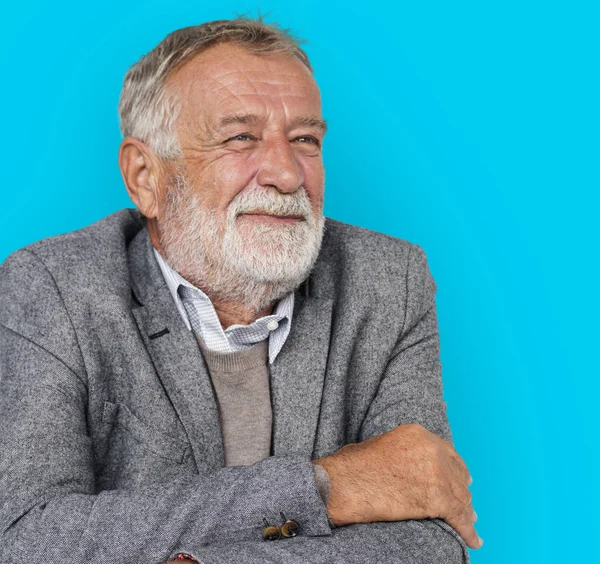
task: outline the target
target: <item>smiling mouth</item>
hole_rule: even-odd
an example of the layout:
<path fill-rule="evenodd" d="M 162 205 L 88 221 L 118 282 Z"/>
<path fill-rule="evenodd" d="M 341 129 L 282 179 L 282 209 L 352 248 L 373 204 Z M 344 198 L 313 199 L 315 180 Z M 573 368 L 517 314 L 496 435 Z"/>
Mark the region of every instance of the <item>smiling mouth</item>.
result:
<path fill-rule="evenodd" d="M 306 219 L 302 216 L 296 215 L 277 215 L 259 211 L 252 211 L 239 214 L 239 216 L 249 216 L 256 219 L 268 221 L 291 222 L 299 221 L 303 221 Z"/>

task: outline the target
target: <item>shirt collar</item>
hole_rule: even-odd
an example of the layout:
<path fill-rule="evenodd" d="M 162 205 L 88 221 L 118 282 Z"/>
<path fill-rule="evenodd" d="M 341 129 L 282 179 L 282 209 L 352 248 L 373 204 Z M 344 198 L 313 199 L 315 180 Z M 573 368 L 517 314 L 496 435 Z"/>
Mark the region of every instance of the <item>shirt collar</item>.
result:
<path fill-rule="evenodd" d="M 213 333 L 219 332 L 233 350 L 238 349 L 244 346 L 243 339 L 244 330 L 258 323 L 262 324 L 274 320 L 279 322 L 278 328 L 268 334 L 269 344 L 269 362 L 272 364 L 283 346 L 290 332 L 294 306 L 294 292 L 292 291 L 281 299 L 277 304 L 273 313 L 258 319 L 248 326 L 240 325 L 233 325 L 223 330 L 220 323 L 216 323 L 213 319 L 207 320 L 200 317 L 201 322 L 208 321 Z M 179 312 L 188 330 L 192 329 L 188 314 L 179 294 L 179 287 L 184 286 L 194 292 L 194 299 L 205 301 L 209 308 L 196 308 L 199 314 L 203 310 L 211 310 L 211 317 L 219 318 L 210 299 L 201 289 L 196 287 L 171 268 L 158 251 L 153 247 L 154 254 L 163 276 Z M 203 339 L 207 340 L 204 334 Z"/>

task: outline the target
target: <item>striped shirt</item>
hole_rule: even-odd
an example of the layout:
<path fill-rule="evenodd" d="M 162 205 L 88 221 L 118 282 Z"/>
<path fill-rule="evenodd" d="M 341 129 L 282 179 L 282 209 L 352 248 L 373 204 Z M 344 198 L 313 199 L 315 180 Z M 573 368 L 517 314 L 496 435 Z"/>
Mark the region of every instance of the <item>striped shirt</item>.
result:
<path fill-rule="evenodd" d="M 201 337 L 208 348 L 216 352 L 227 353 L 247 349 L 255 344 L 268 338 L 269 363 L 272 364 L 283 346 L 290 331 L 294 305 L 294 292 L 290 292 L 279 301 L 273 314 L 262 317 L 247 325 L 236 324 L 223 329 L 215 309 L 209 297 L 201 290 L 190 283 L 169 266 L 157 250 L 153 248 L 155 256 L 165 280 L 181 316 L 188 329 L 192 330 Z"/>

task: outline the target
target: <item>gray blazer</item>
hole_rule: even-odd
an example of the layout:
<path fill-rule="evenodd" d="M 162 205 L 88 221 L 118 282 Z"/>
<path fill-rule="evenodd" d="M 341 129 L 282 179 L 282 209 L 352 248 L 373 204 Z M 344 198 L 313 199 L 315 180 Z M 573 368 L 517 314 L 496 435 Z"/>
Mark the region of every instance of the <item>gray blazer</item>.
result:
<path fill-rule="evenodd" d="M 204 563 L 314 562 L 456 563 L 469 561 L 464 543 L 444 521 L 431 520 L 330 527 L 325 506 L 316 487 L 311 459 L 328 455 L 348 443 L 376 436 L 404 423 L 417 423 L 450 441 L 442 393 L 434 284 L 422 249 L 405 241 L 328 219 L 322 249 L 311 276 L 296 292 L 291 334 L 271 368 L 273 418 L 272 457 L 249 467 L 225 467 L 217 407 L 207 369 L 195 338 L 182 321 L 155 260 L 147 231 L 136 210 L 122 210 L 84 229 L 38 242 L 12 254 L 0 268 L 0 563 L 154 564 L 168 560 L 180 551 L 192 553 Z M 281 512 L 300 523 L 300 536 L 267 543 L 260 538 L 264 520 L 279 525 Z"/>

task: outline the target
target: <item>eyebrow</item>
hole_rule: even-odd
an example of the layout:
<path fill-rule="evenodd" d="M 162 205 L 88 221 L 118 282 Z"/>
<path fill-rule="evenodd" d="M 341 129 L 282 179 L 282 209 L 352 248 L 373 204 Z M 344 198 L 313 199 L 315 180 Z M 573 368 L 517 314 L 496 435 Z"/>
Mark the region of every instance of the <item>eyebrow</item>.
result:
<path fill-rule="evenodd" d="M 218 124 L 219 130 L 233 124 L 248 124 L 252 125 L 256 124 L 259 120 L 258 116 L 254 114 L 229 114 L 222 116 L 219 120 Z"/>
<path fill-rule="evenodd" d="M 218 122 L 218 128 L 222 129 L 234 124 L 251 125 L 256 125 L 261 119 L 255 114 L 228 114 L 221 117 Z M 327 131 L 327 124 L 325 120 L 311 116 L 301 116 L 294 119 L 291 123 L 292 128 L 305 126 L 303 127 L 315 128 L 321 130 L 323 134 Z"/>
<path fill-rule="evenodd" d="M 320 129 L 324 135 L 327 130 L 327 124 L 325 120 L 310 116 L 311 117 L 299 117 L 293 120 L 291 125 L 294 127 L 302 126 L 312 128 Z"/>

